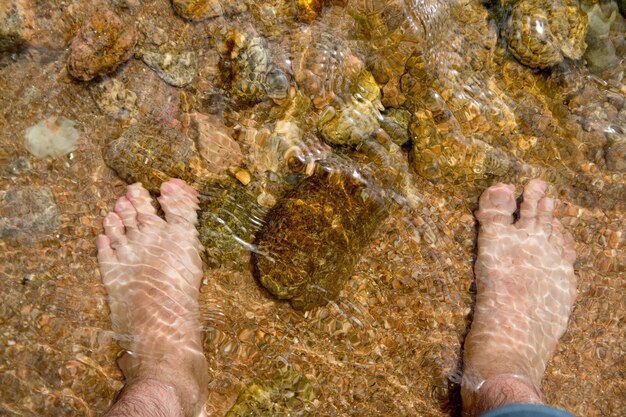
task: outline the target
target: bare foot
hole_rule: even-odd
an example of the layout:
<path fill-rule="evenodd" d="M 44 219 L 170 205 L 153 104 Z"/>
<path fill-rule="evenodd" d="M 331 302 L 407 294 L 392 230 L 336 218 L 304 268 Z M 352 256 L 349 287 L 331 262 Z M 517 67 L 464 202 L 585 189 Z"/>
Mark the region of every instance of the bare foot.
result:
<path fill-rule="evenodd" d="M 114 212 L 109 213 L 104 220 L 105 233 L 97 238 L 98 258 L 103 281 L 109 295 L 109 302 L 113 330 L 119 335 L 121 347 L 127 351 L 118 362 L 126 378 L 126 392 L 138 391 L 137 382 L 149 382 L 143 385 L 157 393 L 159 385 L 173 391 L 185 416 L 198 416 L 205 399 L 208 375 L 206 360 L 203 353 L 197 303 L 202 272 L 202 264 L 199 254 L 200 245 L 196 231 L 198 200 L 196 191 L 181 180 L 173 179 L 161 185 L 161 195 L 158 199 L 167 220 L 160 218 L 152 205 L 149 193 L 139 184 L 130 185 L 126 194 L 117 201 Z"/>
<path fill-rule="evenodd" d="M 512 216 L 516 209 L 514 186 L 499 184 L 491 187 L 482 194 L 476 216 L 480 224 L 478 239 L 478 254 L 475 266 L 477 297 L 473 322 L 465 343 L 462 391 L 465 415 L 474 415 L 488 409 L 514 402 L 541 402 L 540 383 L 548 361 L 552 356 L 558 340 L 565 331 L 576 293 L 576 278 L 572 267 L 576 257 L 572 237 L 552 215 L 554 200 L 544 196 L 546 183 L 533 179 L 525 186 L 519 219 L 514 225 Z"/>

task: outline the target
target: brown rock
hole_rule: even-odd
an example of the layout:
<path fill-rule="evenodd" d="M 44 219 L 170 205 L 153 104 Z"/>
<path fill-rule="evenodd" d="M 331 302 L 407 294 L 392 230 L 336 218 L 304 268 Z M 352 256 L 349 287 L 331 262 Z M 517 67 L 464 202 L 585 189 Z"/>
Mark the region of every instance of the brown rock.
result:
<path fill-rule="evenodd" d="M 126 61 L 132 56 L 137 37 L 134 28 L 126 24 L 111 11 L 107 9 L 101 9 L 96 12 L 84 23 L 79 32 L 72 42 L 67 66 L 70 74 L 79 80 L 88 81 L 99 75 L 111 73 L 122 63 Z"/>
<path fill-rule="evenodd" d="M 172 4 L 177 14 L 185 19 L 192 20 L 200 20 L 220 16 L 224 13 L 221 3 L 217 0 L 172 0 Z"/>
<path fill-rule="evenodd" d="M 230 128 L 229 130 L 218 117 L 195 113 L 191 116 L 197 125 L 198 137 L 197 142 L 200 155 L 209 163 L 210 170 L 216 173 L 220 173 L 232 166 L 239 165 L 243 160 L 243 155 L 239 145 L 231 136 Z"/>

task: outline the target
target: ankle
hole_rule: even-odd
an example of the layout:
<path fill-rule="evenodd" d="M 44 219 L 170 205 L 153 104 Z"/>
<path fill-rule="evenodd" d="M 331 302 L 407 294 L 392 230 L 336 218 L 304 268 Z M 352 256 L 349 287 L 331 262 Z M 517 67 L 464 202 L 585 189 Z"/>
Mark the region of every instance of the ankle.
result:
<path fill-rule="evenodd" d="M 140 379 L 128 383 L 120 393 L 116 402 L 105 415 L 105 417 L 112 417 L 134 415 L 145 415 L 158 416 L 163 415 L 179 417 L 184 417 L 185 413 L 181 404 L 180 399 L 174 388 L 168 385 L 152 379 Z"/>
<path fill-rule="evenodd" d="M 489 378 L 481 383 L 473 390 L 463 387 L 463 416 L 476 416 L 493 409 L 507 405 L 519 403 L 538 404 L 543 404 L 540 391 L 528 377 L 511 374 L 501 374 Z"/>

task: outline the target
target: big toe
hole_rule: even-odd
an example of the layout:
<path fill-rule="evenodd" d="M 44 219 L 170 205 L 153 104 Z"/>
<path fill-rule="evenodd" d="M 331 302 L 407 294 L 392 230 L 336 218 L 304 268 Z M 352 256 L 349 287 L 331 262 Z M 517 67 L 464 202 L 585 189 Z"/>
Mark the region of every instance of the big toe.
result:
<path fill-rule="evenodd" d="M 515 188 L 513 185 L 500 183 L 490 187 L 481 195 L 479 202 L 479 209 L 476 213 L 476 217 L 480 222 L 482 227 L 488 227 L 492 225 L 511 225 L 513 220 L 512 215 L 516 209 L 515 193 Z"/>
<path fill-rule="evenodd" d="M 172 179 L 162 184 L 160 189 L 161 195 L 158 200 L 165 214 L 166 219 L 168 223 L 177 224 L 188 225 L 192 227 L 197 223 L 197 215 L 196 211 L 199 209 L 197 192 L 183 181 L 178 179 Z"/>
<path fill-rule="evenodd" d="M 545 182 L 540 180 L 534 179 L 529 182 L 524 189 L 523 196 L 523 200 L 520 206 L 520 218 L 516 225 L 520 228 L 526 228 L 535 226 L 535 223 L 537 219 L 539 201 L 544 197 L 547 186 Z"/>
<path fill-rule="evenodd" d="M 156 209 L 151 205 L 152 199 L 148 191 L 143 187 L 141 183 L 135 183 L 127 187 L 126 197 L 133 206 L 137 213 L 137 222 L 139 226 L 150 225 L 161 225 L 164 221 L 157 214 Z"/>
<path fill-rule="evenodd" d="M 555 204 L 553 198 L 547 197 L 543 197 L 538 201 L 537 206 L 537 211 L 536 224 L 539 230 L 543 230 L 547 236 L 550 236 L 554 219 L 553 214 Z"/>

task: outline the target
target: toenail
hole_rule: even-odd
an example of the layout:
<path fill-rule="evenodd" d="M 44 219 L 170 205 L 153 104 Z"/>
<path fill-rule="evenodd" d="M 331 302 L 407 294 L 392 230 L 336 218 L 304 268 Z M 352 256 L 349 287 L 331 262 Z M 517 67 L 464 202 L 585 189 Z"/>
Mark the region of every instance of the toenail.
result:
<path fill-rule="evenodd" d="M 491 202 L 495 205 L 501 205 L 507 203 L 510 199 L 510 194 L 508 190 L 506 189 L 495 189 L 497 190 L 493 190 L 490 194 L 490 198 Z"/>
<path fill-rule="evenodd" d="M 123 210 L 127 209 L 131 207 L 131 203 L 125 198 L 124 198 L 117 201 L 115 209 L 118 210 Z"/>
<path fill-rule="evenodd" d="M 554 210 L 555 203 L 553 198 L 546 198 L 543 200 L 542 207 L 544 211 L 549 211 L 551 211 L 550 212 Z"/>
<path fill-rule="evenodd" d="M 170 193 L 174 191 L 176 187 L 172 183 L 168 181 L 169 182 L 164 182 L 161 186 L 161 191 Z"/>
<path fill-rule="evenodd" d="M 141 196 L 141 190 L 135 187 L 131 186 L 129 186 L 128 191 L 128 196 L 131 197 L 136 198 Z"/>

